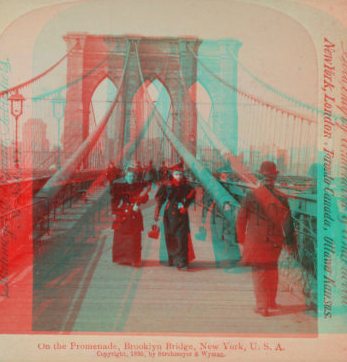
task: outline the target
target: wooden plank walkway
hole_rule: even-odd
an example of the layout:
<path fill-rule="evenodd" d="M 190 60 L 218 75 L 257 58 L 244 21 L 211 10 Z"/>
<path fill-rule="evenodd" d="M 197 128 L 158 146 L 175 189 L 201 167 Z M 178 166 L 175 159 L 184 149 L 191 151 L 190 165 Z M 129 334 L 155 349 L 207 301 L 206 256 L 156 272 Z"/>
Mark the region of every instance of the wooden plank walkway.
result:
<path fill-rule="evenodd" d="M 86 237 L 83 242 L 76 244 L 72 255 L 59 265 L 47 270 L 45 277 L 35 283 L 33 314 L 33 329 L 37 331 L 114 332 L 153 333 L 219 333 L 223 334 L 242 333 L 278 333 L 289 334 L 306 333 L 313 334 L 317 333 L 317 318 L 310 311 L 305 311 L 304 300 L 301 292 L 286 292 L 281 281 L 277 302 L 284 307 L 267 318 L 254 314 L 255 301 L 250 267 L 235 267 L 231 269 L 216 268 L 211 240 L 210 229 L 205 242 L 194 239 L 200 225 L 201 207 L 190 209 L 192 238 L 196 256 L 188 271 L 184 272 L 159 262 L 160 240 L 154 240 L 146 237 L 153 220 L 154 206 L 148 206 L 143 211 L 146 230 L 143 234 L 142 266 L 138 269 L 112 263 L 112 252 L 113 232 L 110 228 L 111 220 L 108 210 L 104 210 L 101 220 L 98 224 L 96 238 Z M 154 190 L 150 195 L 153 199 Z"/>

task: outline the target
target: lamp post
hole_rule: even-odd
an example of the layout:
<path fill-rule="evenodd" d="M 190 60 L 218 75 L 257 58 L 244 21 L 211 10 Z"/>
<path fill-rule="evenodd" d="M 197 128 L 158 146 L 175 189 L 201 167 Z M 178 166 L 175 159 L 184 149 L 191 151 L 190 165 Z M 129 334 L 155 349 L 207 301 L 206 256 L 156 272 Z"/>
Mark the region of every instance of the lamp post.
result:
<path fill-rule="evenodd" d="M 18 157 L 18 118 L 22 115 L 23 109 L 23 101 L 25 100 L 24 96 L 19 93 L 17 88 L 14 95 L 12 95 L 8 98 L 11 102 L 11 115 L 15 117 L 16 125 L 15 150 L 15 163 L 17 168 L 19 168 Z"/>
<path fill-rule="evenodd" d="M 58 125 L 58 154 L 57 167 L 59 171 L 61 170 L 60 153 L 60 122 L 61 120 L 64 116 L 65 104 L 65 100 L 62 98 L 55 98 L 57 99 L 52 100 L 53 106 L 53 114 L 57 121 Z"/>

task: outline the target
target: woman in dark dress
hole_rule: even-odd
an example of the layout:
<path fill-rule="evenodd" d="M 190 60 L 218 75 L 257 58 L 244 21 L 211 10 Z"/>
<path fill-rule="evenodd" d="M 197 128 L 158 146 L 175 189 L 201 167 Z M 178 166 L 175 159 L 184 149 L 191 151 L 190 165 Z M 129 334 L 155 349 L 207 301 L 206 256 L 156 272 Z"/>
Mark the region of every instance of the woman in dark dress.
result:
<path fill-rule="evenodd" d="M 181 270 L 187 270 L 188 266 L 188 260 L 190 229 L 189 222 L 188 207 L 195 199 L 195 189 L 183 178 L 183 168 L 177 165 L 173 170 L 173 178 L 171 182 L 162 184 L 159 189 L 155 197 L 157 204 L 154 220 L 158 221 L 160 210 L 163 204 L 168 201 L 165 209 L 163 222 L 164 224 L 165 239 L 169 260 L 169 265 L 171 266 L 176 265 Z"/>
<path fill-rule="evenodd" d="M 141 261 L 141 238 L 143 229 L 143 217 L 139 205 L 146 203 L 148 200 L 148 193 L 149 189 L 145 190 L 147 183 L 143 182 L 136 182 L 136 176 L 135 169 L 131 168 L 127 168 L 125 177 L 125 181 L 115 182 L 111 190 L 112 202 L 112 212 L 114 219 L 112 227 L 114 230 L 113 255 L 113 262 L 117 262 L 123 264 L 135 266 L 139 266 Z"/>

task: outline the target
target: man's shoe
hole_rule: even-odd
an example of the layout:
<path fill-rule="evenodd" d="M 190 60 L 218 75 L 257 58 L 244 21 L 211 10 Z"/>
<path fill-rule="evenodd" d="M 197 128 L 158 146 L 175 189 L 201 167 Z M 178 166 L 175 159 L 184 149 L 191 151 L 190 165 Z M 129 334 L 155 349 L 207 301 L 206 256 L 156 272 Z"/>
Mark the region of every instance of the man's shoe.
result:
<path fill-rule="evenodd" d="M 275 303 L 274 303 L 270 305 L 268 309 L 273 310 L 278 310 L 282 308 L 282 305 Z"/>
<path fill-rule="evenodd" d="M 264 308 L 265 309 L 261 308 L 255 308 L 254 311 L 255 313 L 265 317 L 269 316 L 269 314 L 268 309 Z"/>
<path fill-rule="evenodd" d="M 168 264 L 170 267 L 174 266 L 174 264 L 173 260 L 170 260 L 169 258 Z"/>

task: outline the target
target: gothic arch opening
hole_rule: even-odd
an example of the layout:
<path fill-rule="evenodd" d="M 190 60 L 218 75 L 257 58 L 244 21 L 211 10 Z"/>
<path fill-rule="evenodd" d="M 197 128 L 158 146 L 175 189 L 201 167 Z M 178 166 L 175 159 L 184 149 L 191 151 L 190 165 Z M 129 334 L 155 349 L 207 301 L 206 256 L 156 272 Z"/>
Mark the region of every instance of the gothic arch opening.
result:
<path fill-rule="evenodd" d="M 192 101 L 191 106 L 195 104 L 196 108 L 197 125 L 196 126 L 196 155 L 197 159 L 204 163 L 207 167 L 211 168 L 214 162 L 213 148 L 210 143 L 204 131 L 199 123 L 203 122 L 207 123 L 209 127 L 213 130 L 213 103 L 210 96 L 207 91 L 205 87 L 197 80 L 190 88 L 188 91 L 190 97 Z M 190 106 L 190 116 L 186 118 L 191 122 L 193 116 L 194 110 Z M 193 128 L 192 130 L 193 125 L 189 125 L 187 128 L 191 128 L 190 132 L 194 132 Z"/>
<path fill-rule="evenodd" d="M 165 126 L 172 129 L 172 123 L 171 100 L 170 96 L 166 88 L 160 80 L 156 78 L 153 81 L 147 80 L 139 87 L 133 98 L 130 121 L 129 139 L 134 140 L 138 135 L 144 124 L 149 120 L 149 125 L 133 157 L 133 161 L 138 162 L 146 166 L 151 159 L 158 168 L 163 161 L 170 164 L 172 156 L 171 146 L 164 136 L 161 127 L 159 127 L 158 122 L 163 122 Z"/>
<path fill-rule="evenodd" d="M 95 89 L 91 98 L 89 109 L 89 134 L 92 133 L 103 118 L 116 97 L 117 89 L 113 82 L 106 76 L 98 85 Z M 112 149 L 114 149 L 115 122 L 112 122 L 112 117 L 111 117 L 105 129 L 102 133 L 92 151 L 90 154 L 88 165 L 90 169 L 105 169 L 109 163 L 113 160 L 114 156 Z"/>

